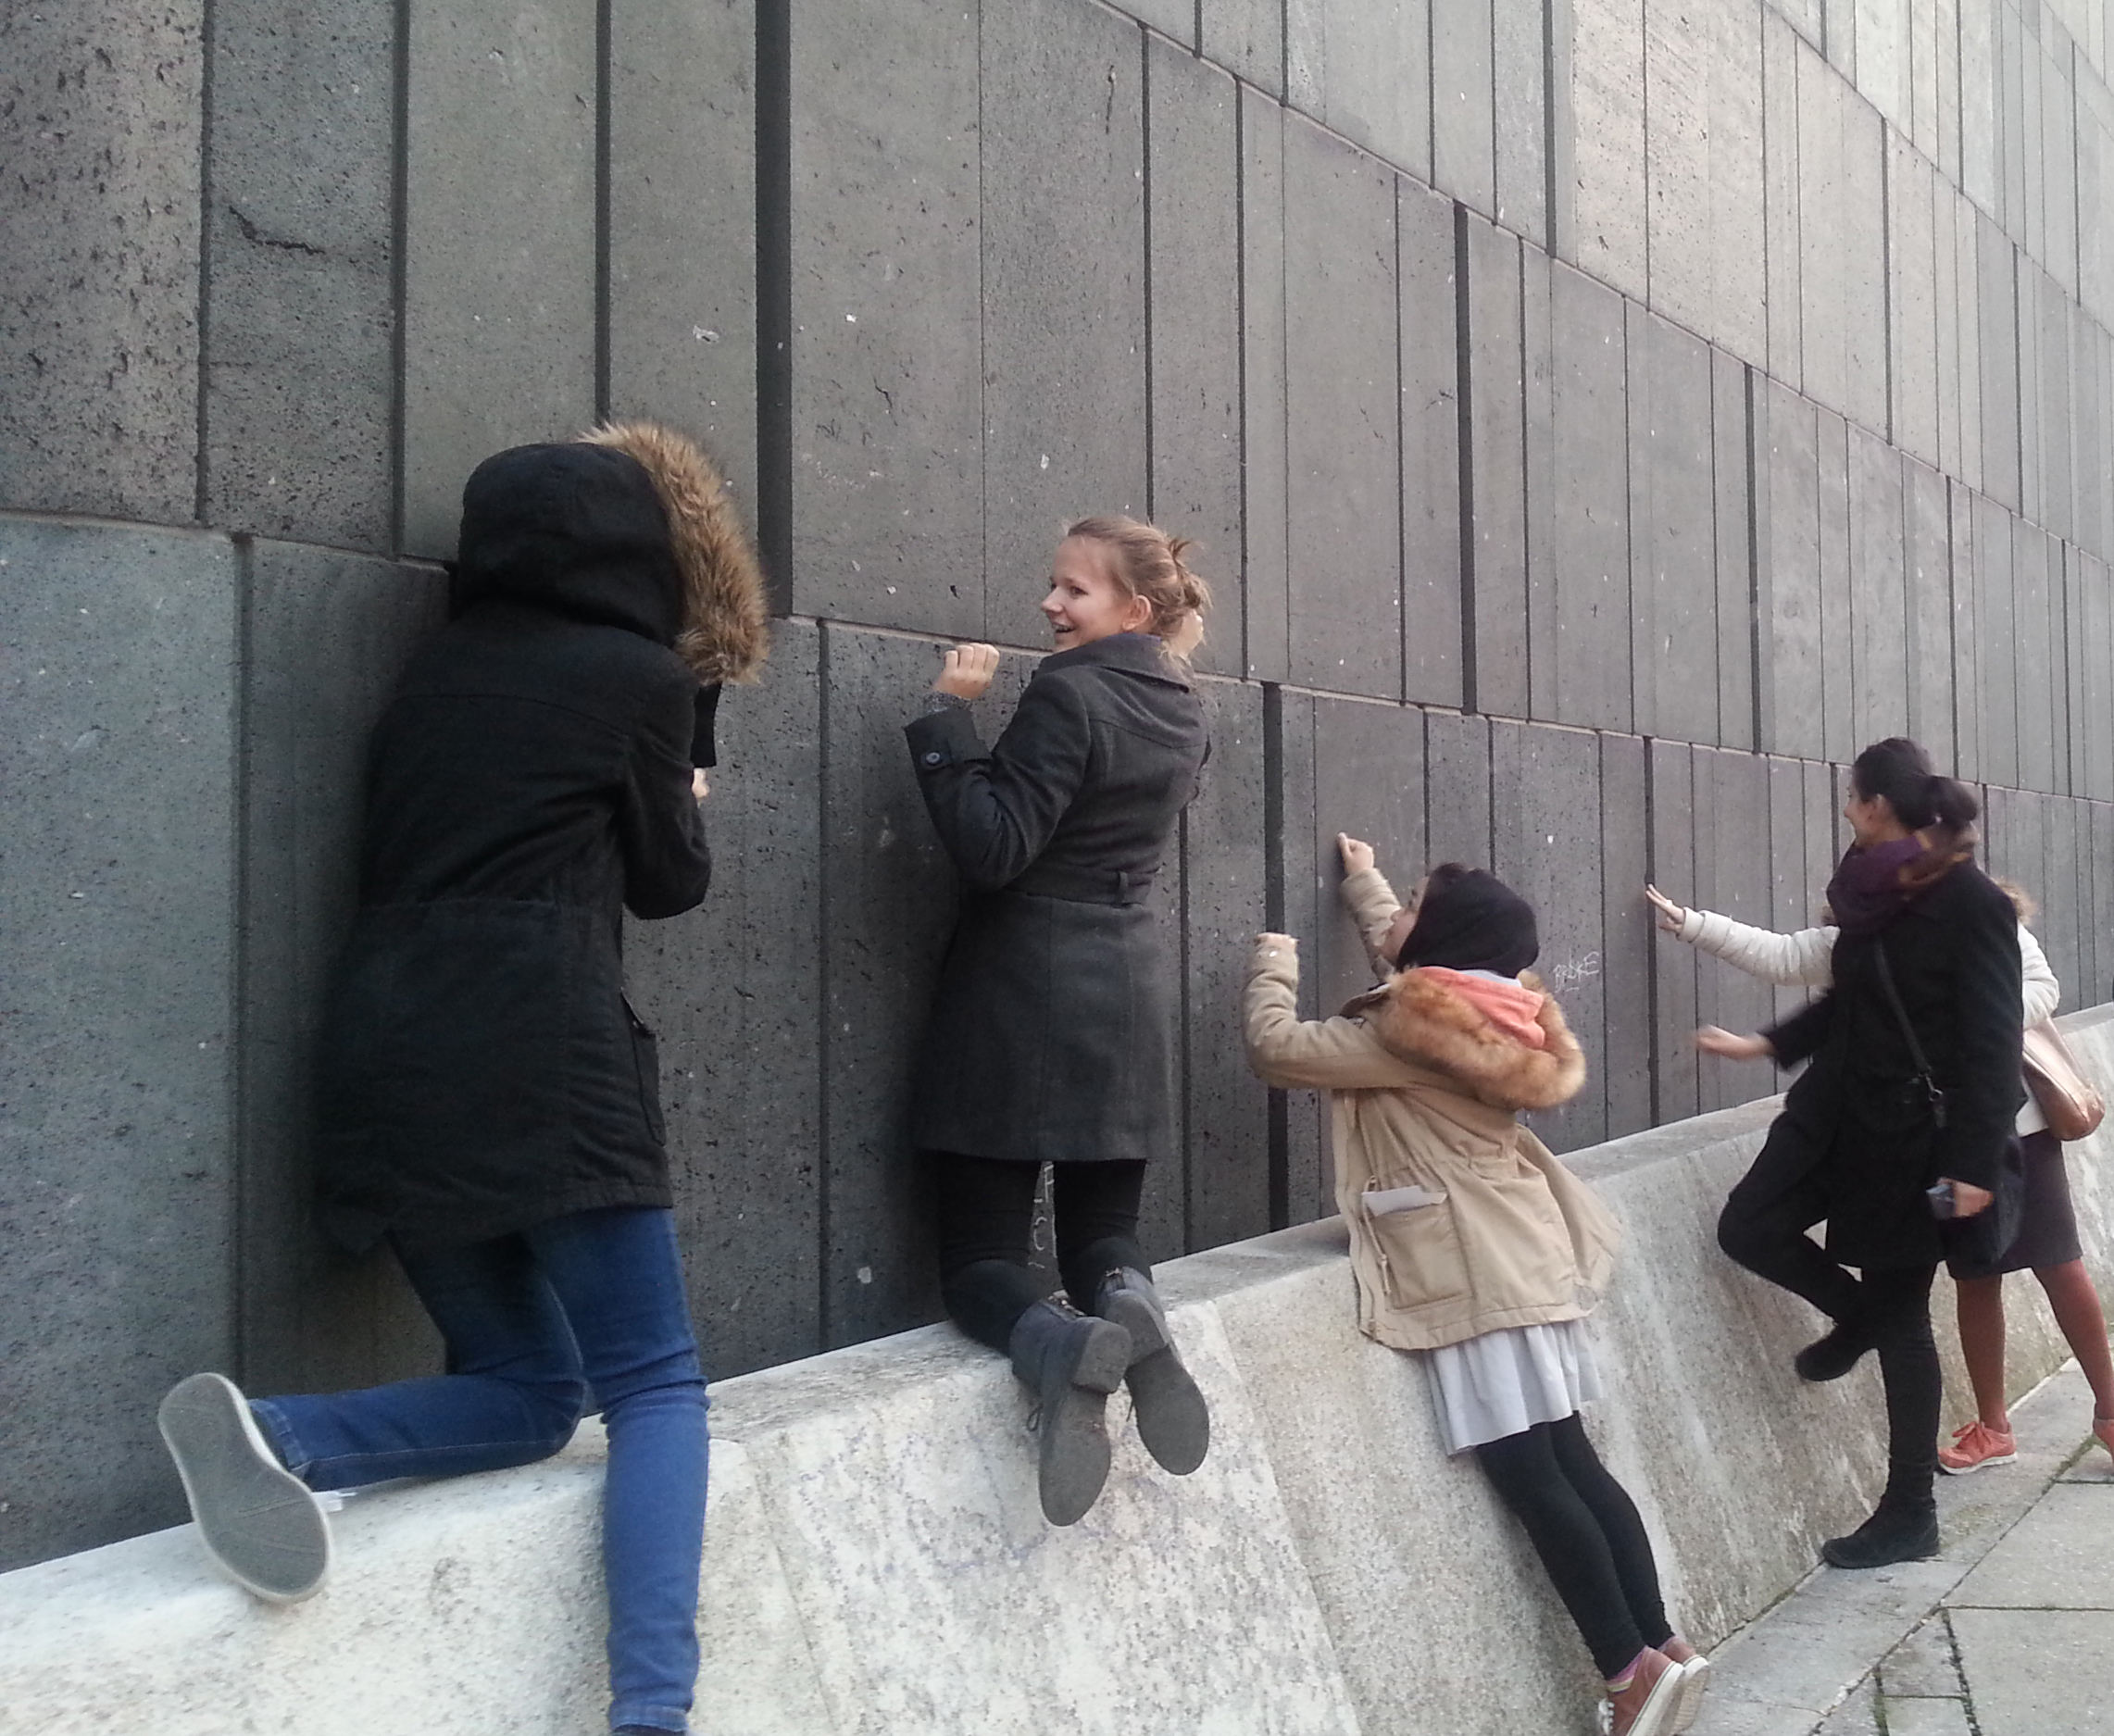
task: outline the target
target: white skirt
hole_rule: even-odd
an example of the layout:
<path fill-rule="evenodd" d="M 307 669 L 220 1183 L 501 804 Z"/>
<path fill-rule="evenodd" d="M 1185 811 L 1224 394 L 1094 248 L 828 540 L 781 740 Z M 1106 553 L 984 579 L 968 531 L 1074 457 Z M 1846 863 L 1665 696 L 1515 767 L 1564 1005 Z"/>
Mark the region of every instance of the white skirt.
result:
<path fill-rule="evenodd" d="M 1537 1423 L 1560 1420 L 1600 1395 L 1599 1380 L 1582 1319 L 1492 1330 L 1460 1343 L 1420 1353 L 1427 1363 L 1439 1427 L 1449 1455 L 1523 1431 Z"/>

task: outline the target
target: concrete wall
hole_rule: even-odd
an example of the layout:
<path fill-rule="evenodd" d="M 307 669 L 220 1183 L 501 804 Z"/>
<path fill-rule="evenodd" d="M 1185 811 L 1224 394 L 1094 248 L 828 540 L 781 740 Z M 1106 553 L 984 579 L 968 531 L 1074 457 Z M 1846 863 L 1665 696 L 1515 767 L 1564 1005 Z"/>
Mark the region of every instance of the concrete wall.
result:
<path fill-rule="evenodd" d="M 1682 1046 L 1697 1019 L 1758 1019 L 1771 999 L 1651 940 L 1638 883 L 1780 924 L 1809 915 L 1835 853 L 1838 766 L 1868 738 L 1907 728 L 1992 791 L 1991 861 L 2035 889 L 2071 1005 L 2108 997 L 2114 928 L 2114 122 L 2108 0 L 1963 0 L 1936 8 L 1846 0 L 1362 0 L 693 5 L 103 2 L 0 22 L 7 246 L 0 256 L 0 613 L 18 703 L 0 797 L 14 901 L 0 1248 L 9 1451 L 0 1457 L 0 1561 L 28 1560 L 172 1517 L 144 1430 L 157 1388 L 204 1360 L 270 1387 L 348 1382 L 427 1365 L 432 1349 L 388 1267 L 340 1263 L 306 1229 L 305 1083 L 319 980 L 344 918 L 360 738 L 406 649 L 432 621 L 461 479 L 485 452 L 617 413 L 658 413 L 711 440 L 753 506 L 784 618 L 768 682 L 730 698 L 713 813 L 722 880 L 704 911 L 632 935 L 638 996 L 660 1022 L 696 1308 L 727 1374 L 930 1320 L 936 1305 L 899 1110 L 950 895 L 894 733 L 954 634 L 1013 647 L 988 729 L 1028 673 L 1045 549 L 1073 514 L 1129 508 L 1203 538 L 1220 601 L 1202 664 L 1218 746 L 1162 905 L 1185 986 L 1183 1130 L 1147 1199 L 1152 1251 L 1169 1256 L 1316 1217 L 1327 1195 L 1316 1105 L 1252 1086 L 1232 1045 L 1232 981 L 1249 932 L 1280 923 L 1313 939 L 1315 1008 L 1359 983 L 1356 943 L 1332 906 L 1334 832 L 1372 836 L 1398 873 L 1447 855 L 1494 862 L 1543 905 L 1551 969 L 1593 1051 L 1593 1087 L 1547 1130 L 1567 1148 L 1742 1100 L 1765 1085 Z M 98 1142 L 117 1080 L 160 1105 Z M 91 1363 L 98 1412 L 64 1403 Z"/>
<path fill-rule="evenodd" d="M 1357 1333 L 1340 1219 L 1177 1260 L 1162 1270 L 1177 1336 L 1215 1412 L 1211 1457 L 1180 1482 L 1150 1465 L 1116 1401 L 1117 1463 L 1104 1498 L 1077 1528 L 1047 1528 L 1037 1509 L 1027 1397 L 999 1360 L 946 1328 L 928 1328 L 723 1382 L 716 1390 L 697 1725 L 750 1736 L 1016 1731 L 1439 1732 L 1586 1731 L 1596 1690 L 1582 1649 L 1532 1555 L 1470 1459 L 1444 1456 L 1419 1359 L 1378 1347 Z M 176 1736 L 294 1722 L 319 1736 L 379 1730 L 584 1730 L 603 1696 L 595 1538 L 602 1442 L 592 1428 L 560 1458 L 521 1470 L 367 1492 L 340 1515 L 333 1581 L 294 1609 L 263 1607 L 214 1578 L 187 1527 L 0 1576 L 9 1692 L 0 1729 L 64 1735 L 142 1725 Z M 1883 1480 L 1883 1408 L 1871 1366 L 1834 1386 L 1804 1386 L 1787 1366 L 1818 1317 L 1719 1255 L 1710 1230 L 1722 1193 L 1756 1152 L 1775 1105 L 1761 1102 L 1595 1146 L 1572 1159 L 1623 1221 L 1627 1249 L 1591 1329 L 1607 1392 L 1588 1425 L 1646 1519 L 1673 1619 L 1707 1647 L 1768 1607 L 1813 1567 L 1815 1543 L 1861 1517 Z M 2114 1255 L 2113 1131 L 2070 1153 L 2087 1256 L 2102 1271 Z M 2068 1354 L 2025 1275 L 2010 1283 L 2010 1388 L 2030 1389 Z M 2114 1009 L 2072 1018 L 2070 1038 L 2097 1077 L 2114 1079 Z M 1971 1415 L 1943 1293 L 1949 1416 Z"/>

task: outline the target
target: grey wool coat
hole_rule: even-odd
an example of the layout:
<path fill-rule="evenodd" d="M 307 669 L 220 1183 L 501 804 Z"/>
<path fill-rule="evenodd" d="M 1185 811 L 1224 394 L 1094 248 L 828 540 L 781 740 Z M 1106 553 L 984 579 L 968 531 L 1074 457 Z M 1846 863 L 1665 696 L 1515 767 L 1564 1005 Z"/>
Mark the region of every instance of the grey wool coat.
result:
<path fill-rule="evenodd" d="M 571 443 L 515 448 L 482 464 L 466 488 L 453 620 L 409 664 L 371 742 L 357 915 L 326 1004 L 319 1084 L 323 1228 L 355 1249 L 388 1235 L 406 1255 L 487 1240 L 585 1209 L 670 1204 L 654 1038 L 624 997 L 620 948 L 622 910 L 648 919 L 683 913 L 705 896 L 712 866 L 691 779 L 703 695 L 714 682 L 751 677 L 767 645 L 762 581 L 718 477 L 702 453 L 667 431 L 634 423 Z"/>
<path fill-rule="evenodd" d="M 1176 1143 L 1173 986 L 1149 900 L 1167 846 L 1209 750 L 1202 708 L 1184 673 L 1153 636 L 1128 632 L 1045 657 L 996 743 L 986 750 L 965 709 L 918 718 L 906 731 L 930 818 L 962 880 L 961 912 L 944 963 L 914 1088 L 911 1134 L 920 1148 L 1019 1161 L 1145 1161 Z"/>

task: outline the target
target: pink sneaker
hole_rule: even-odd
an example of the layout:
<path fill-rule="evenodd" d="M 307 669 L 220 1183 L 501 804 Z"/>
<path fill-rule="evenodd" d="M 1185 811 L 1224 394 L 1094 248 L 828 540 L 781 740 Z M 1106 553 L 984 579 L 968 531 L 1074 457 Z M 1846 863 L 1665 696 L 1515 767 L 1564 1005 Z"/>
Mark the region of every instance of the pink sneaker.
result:
<path fill-rule="evenodd" d="M 2014 1435 L 2008 1430 L 2001 1430 L 1988 1427 L 1978 1418 L 1954 1431 L 1954 1447 L 1939 1449 L 1939 1467 L 1949 1474 L 1963 1475 L 1986 1467 L 2016 1463 L 2017 1455 Z"/>

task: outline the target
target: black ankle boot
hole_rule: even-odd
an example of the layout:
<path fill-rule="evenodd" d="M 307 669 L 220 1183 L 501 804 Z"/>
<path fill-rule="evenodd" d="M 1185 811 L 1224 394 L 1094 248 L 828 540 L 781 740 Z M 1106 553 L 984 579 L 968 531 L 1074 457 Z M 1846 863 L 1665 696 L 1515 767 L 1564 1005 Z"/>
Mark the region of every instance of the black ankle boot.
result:
<path fill-rule="evenodd" d="M 1177 1355 L 1160 1302 L 1149 1279 L 1132 1268 L 1108 1272 L 1097 1288 L 1095 1313 L 1124 1328 L 1130 1338 L 1130 1358 L 1126 1377 L 1140 1437 L 1149 1453 L 1162 1467 L 1176 1475 L 1188 1475 L 1203 1463 L 1209 1446 L 1209 1415 L 1206 1401 Z"/>
<path fill-rule="evenodd" d="M 1027 1309 L 1012 1330 L 1008 1345 L 1015 1374 L 1038 1395 L 1039 1496 L 1047 1521 L 1059 1527 L 1075 1523 L 1092 1507 L 1105 1483 L 1111 1459 L 1104 1416 L 1107 1397 L 1122 1380 L 1132 1349 L 1128 1333 L 1108 1321 L 1082 1316 L 1046 1299 Z"/>
<path fill-rule="evenodd" d="M 1838 1322 L 1828 1333 L 1794 1355 L 1794 1368 L 1802 1380 L 1815 1383 L 1830 1381 L 1846 1376 L 1872 1345 L 1850 1322 Z"/>
<path fill-rule="evenodd" d="M 1874 1513 L 1851 1534 L 1824 1542 L 1820 1552 L 1824 1560 L 1835 1567 L 1852 1569 L 1873 1568 L 1905 1561 L 1929 1558 L 1938 1553 L 1941 1542 L 1933 1501 L 1901 1502 L 1883 1497 Z"/>

